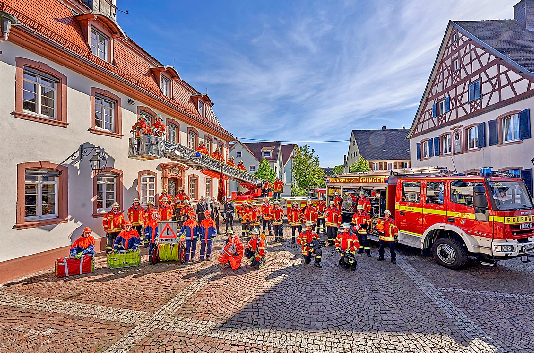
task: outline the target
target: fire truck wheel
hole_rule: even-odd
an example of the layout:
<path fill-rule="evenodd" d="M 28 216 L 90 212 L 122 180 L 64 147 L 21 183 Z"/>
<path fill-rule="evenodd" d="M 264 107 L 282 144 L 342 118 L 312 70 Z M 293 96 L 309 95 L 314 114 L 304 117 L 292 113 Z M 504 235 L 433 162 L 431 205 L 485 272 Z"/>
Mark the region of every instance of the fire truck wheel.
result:
<path fill-rule="evenodd" d="M 467 249 L 458 241 L 454 239 L 448 238 L 440 238 L 435 241 L 432 247 L 432 252 L 433 256 L 437 263 L 445 267 L 457 270 L 465 266 L 468 260 L 468 256 Z"/>

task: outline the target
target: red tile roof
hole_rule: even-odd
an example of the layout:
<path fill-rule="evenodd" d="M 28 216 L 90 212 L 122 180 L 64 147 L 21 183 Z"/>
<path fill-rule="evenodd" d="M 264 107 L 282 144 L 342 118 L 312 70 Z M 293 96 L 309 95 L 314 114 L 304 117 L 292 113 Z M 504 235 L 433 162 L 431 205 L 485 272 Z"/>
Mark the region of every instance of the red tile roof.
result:
<path fill-rule="evenodd" d="M 14 15 L 25 28 L 36 32 L 47 39 L 56 43 L 63 47 L 66 53 L 72 53 L 91 61 L 97 69 L 107 71 L 126 80 L 141 92 L 167 104 L 179 112 L 185 114 L 202 125 L 206 125 L 232 140 L 232 135 L 221 126 L 211 108 L 206 103 L 206 116 L 201 118 L 190 95 L 200 94 L 196 90 L 184 81 L 174 79 L 173 90 L 173 100 L 162 94 L 155 77 L 151 73 L 150 68 L 163 66 L 127 36 L 121 36 L 114 39 L 114 65 L 107 62 L 93 55 L 84 38 L 80 24 L 73 15 L 73 10 L 80 9 L 79 5 L 70 9 L 66 0 L 0 0 L 0 10 Z M 87 8 L 87 14 L 91 11 Z"/>

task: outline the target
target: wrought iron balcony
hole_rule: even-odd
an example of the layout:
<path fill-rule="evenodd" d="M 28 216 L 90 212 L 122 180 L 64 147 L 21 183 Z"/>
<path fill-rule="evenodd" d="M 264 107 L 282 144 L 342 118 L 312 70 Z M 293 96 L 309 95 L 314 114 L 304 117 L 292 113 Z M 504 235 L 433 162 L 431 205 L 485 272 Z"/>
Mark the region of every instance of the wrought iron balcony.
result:
<path fill-rule="evenodd" d="M 239 170 L 223 162 L 214 159 L 201 153 L 180 144 L 175 144 L 168 142 L 162 137 L 158 137 L 151 135 L 146 135 L 142 134 L 139 139 L 131 137 L 129 141 L 129 148 L 128 157 L 141 160 L 150 160 L 162 158 L 167 158 L 174 161 L 182 163 L 192 168 L 210 170 L 219 173 L 221 172 L 231 180 L 239 182 L 245 182 L 253 184 L 261 184 L 262 180 L 251 174 L 246 171 Z"/>

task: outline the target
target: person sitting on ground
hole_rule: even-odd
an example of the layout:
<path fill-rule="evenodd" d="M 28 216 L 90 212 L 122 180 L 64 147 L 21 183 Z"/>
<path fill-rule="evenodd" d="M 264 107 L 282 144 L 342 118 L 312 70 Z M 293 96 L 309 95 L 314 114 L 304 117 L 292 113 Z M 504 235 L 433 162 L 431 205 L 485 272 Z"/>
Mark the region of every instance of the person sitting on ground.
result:
<path fill-rule="evenodd" d="M 240 266 L 244 251 L 244 247 L 243 243 L 239 240 L 238 236 L 233 234 L 233 230 L 229 229 L 227 233 L 228 237 L 227 241 L 218 260 L 222 265 L 229 264 L 233 270 L 237 270 Z"/>
<path fill-rule="evenodd" d="M 257 269 L 264 263 L 265 259 L 265 241 L 259 237 L 259 229 L 254 228 L 252 232 L 252 237 L 248 243 L 247 247 L 245 251 L 245 256 L 251 261 L 251 265 Z"/>
<path fill-rule="evenodd" d="M 87 255 L 94 256 L 95 254 L 94 246 L 95 244 L 95 238 L 91 235 L 92 231 L 91 228 L 87 227 L 83 231 L 81 237 L 75 240 L 71 247 L 70 252 L 70 257 L 80 259 L 83 255 Z"/>
<path fill-rule="evenodd" d="M 125 230 L 121 231 L 117 237 L 116 237 L 113 250 L 116 252 L 121 251 L 136 251 L 140 244 L 140 240 L 139 235 L 135 229 L 133 229 L 131 222 L 125 222 Z"/>

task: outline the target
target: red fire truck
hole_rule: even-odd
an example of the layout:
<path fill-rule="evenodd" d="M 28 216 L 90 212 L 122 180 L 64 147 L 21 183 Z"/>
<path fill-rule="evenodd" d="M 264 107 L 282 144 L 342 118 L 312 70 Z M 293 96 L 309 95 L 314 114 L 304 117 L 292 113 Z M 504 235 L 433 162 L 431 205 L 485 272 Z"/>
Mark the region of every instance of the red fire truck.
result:
<path fill-rule="evenodd" d="M 386 206 L 395 216 L 395 222 L 399 230 L 398 242 L 409 246 L 431 251 L 432 255 L 439 264 L 452 269 L 460 269 L 466 264 L 469 256 L 475 256 L 484 261 L 493 263 L 497 260 L 507 259 L 522 256 L 525 262 L 534 251 L 534 209 L 531 198 L 523 180 L 519 178 L 488 176 L 463 176 L 440 173 L 412 174 L 394 171 L 388 178 Z"/>

